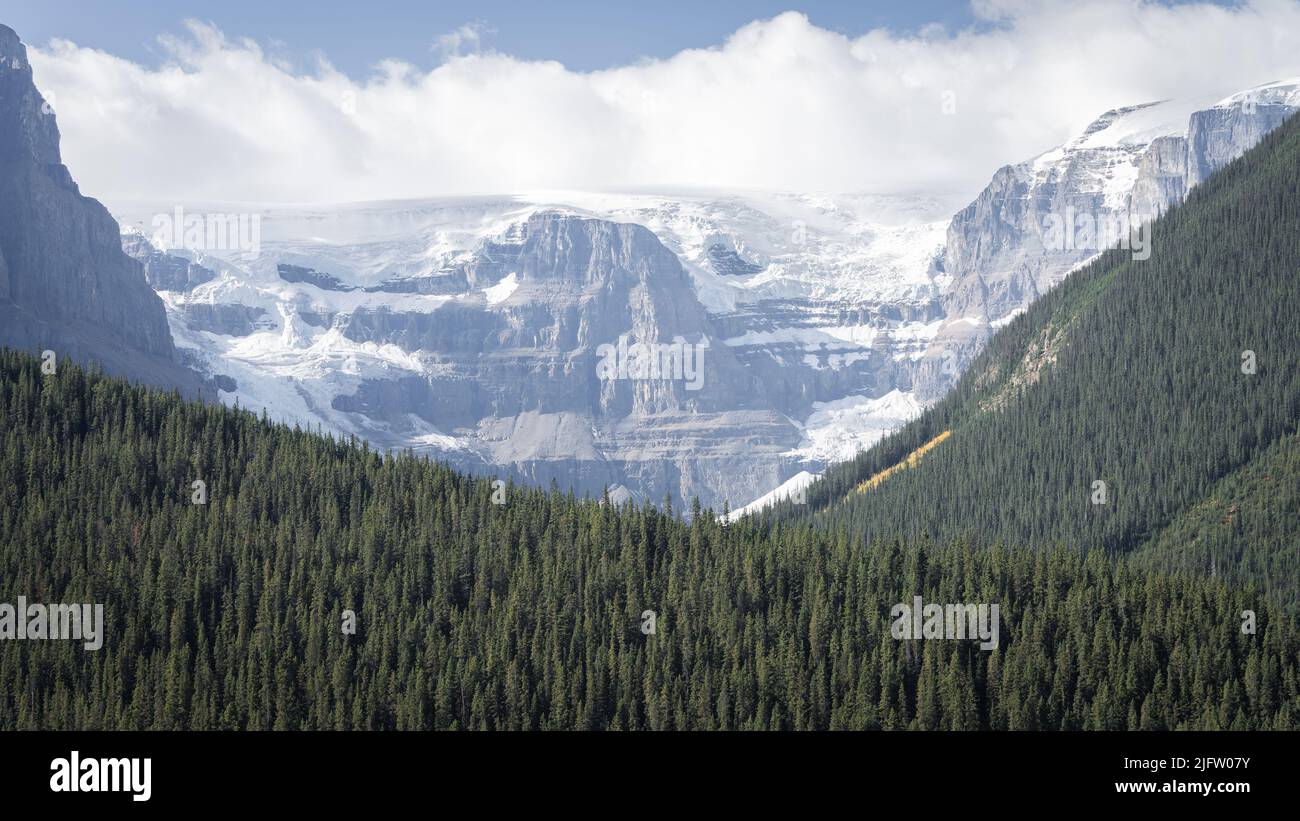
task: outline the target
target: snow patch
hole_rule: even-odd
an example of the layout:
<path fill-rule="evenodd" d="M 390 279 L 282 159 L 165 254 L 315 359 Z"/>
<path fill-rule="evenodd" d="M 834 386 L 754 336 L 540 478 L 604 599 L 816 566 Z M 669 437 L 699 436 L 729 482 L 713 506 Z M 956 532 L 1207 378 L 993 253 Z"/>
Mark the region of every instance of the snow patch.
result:
<path fill-rule="evenodd" d="M 730 512 L 726 517 L 725 522 L 734 523 L 747 514 L 755 513 L 765 508 L 793 497 L 797 498 L 809 486 L 821 476 L 813 472 L 801 471 L 773 490 L 741 508 Z"/>
<path fill-rule="evenodd" d="M 488 305 L 496 305 L 506 300 L 518 287 L 518 277 L 516 273 L 512 272 L 495 284 L 483 289 Z"/>
<path fill-rule="evenodd" d="M 814 403 L 814 411 L 804 423 L 804 435 L 799 447 L 786 454 L 803 460 L 830 463 L 848 460 L 920 414 L 924 407 L 911 393 L 895 390 L 877 398 L 855 395 L 832 401 Z"/>

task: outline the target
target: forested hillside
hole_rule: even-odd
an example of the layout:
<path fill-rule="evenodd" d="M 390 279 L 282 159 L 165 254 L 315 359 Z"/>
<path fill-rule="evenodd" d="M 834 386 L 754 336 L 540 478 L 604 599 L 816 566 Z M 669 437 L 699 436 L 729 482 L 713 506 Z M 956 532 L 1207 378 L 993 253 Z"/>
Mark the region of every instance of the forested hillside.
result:
<path fill-rule="evenodd" d="M 1046 295 L 994 337 L 951 394 L 914 422 L 808 488 L 806 505 L 782 504 L 765 518 L 808 523 L 865 540 L 969 537 L 980 545 L 1006 544 L 1130 554 L 1157 567 L 1178 567 L 1256 584 L 1290 608 L 1300 596 L 1300 508 L 1297 504 L 1295 440 L 1300 406 L 1300 119 L 1293 117 L 1256 147 L 1194 190 L 1185 203 L 1153 223 L 1150 259 L 1138 260 L 1128 250 L 1111 250 Z M 885 473 L 945 431 L 951 434 L 908 468 Z"/>
<path fill-rule="evenodd" d="M 105 605 L 105 646 L 87 651 L 78 641 L 0 640 L 0 729 L 29 728 L 461 728 L 1295 728 L 1300 725 L 1300 627 L 1259 593 L 1198 573 L 1163 574 L 1095 553 L 978 549 L 963 540 L 900 543 L 833 536 L 778 524 L 765 533 L 747 522 L 725 528 L 706 510 L 687 522 L 651 508 L 620 508 L 560 493 L 512 488 L 497 497 L 493 484 L 411 456 L 382 456 L 358 445 L 276 425 L 245 412 L 193 403 L 62 365 L 50 376 L 30 356 L 0 354 L 0 602 L 99 602 Z M 1000 603 L 1000 647 L 984 652 L 973 641 L 897 640 L 890 635 L 890 607 L 918 595 L 935 602 Z M 1242 632 L 1244 610 L 1256 611 L 1256 633 Z M 342 631 L 346 609 L 356 611 L 356 634 Z M 195 504 L 193 481 L 206 482 L 206 504 Z M 654 633 L 643 632 L 645 610 L 655 611 Z"/>

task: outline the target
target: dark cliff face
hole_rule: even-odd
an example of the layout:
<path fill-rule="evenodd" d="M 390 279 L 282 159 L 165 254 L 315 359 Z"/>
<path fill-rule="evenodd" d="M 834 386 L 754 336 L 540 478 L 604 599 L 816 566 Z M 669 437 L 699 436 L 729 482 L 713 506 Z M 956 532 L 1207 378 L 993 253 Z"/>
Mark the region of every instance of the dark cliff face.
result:
<path fill-rule="evenodd" d="M 13 30 L 0 25 L 0 344 L 30 350 L 52 349 L 60 354 L 98 362 L 108 372 L 151 384 L 175 386 L 190 394 L 200 389 L 197 375 L 179 365 L 161 300 L 149 287 L 140 264 L 123 253 L 118 224 L 98 201 L 82 196 L 60 156 L 59 135 L 53 112 L 35 87 L 25 48 Z"/>

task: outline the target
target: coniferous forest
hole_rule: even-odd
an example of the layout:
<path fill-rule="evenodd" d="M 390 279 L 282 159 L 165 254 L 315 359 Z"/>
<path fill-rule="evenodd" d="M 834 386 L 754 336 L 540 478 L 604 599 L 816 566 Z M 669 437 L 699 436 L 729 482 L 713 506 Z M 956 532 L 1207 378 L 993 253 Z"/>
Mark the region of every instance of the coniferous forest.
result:
<path fill-rule="evenodd" d="M 6 504 L 0 517 L 0 599 L 104 603 L 106 642 L 95 652 L 73 642 L 0 642 L 0 719 L 4 729 L 585 728 L 811 729 L 815 728 L 1018 729 L 1295 728 L 1300 722 L 1300 625 L 1264 593 L 1189 569 L 1165 572 L 1096 551 L 979 548 L 964 540 L 869 541 L 792 526 L 722 525 L 710 511 L 696 511 L 688 523 L 668 510 L 614 506 L 561 493 L 510 487 L 498 505 L 493 484 L 408 455 L 387 456 L 220 406 L 198 404 L 63 365 L 48 376 L 32 356 L 0 354 L 0 472 Z M 918 594 L 930 600 L 1001 602 L 1001 647 L 988 653 L 969 641 L 896 641 L 890 634 L 889 608 Z M 1256 612 L 1256 633 L 1241 632 L 1244 610 Z M 356 634 L 341 630 L 344 610 L 356 612 Z M 194 503 L 193 481 L 206 482 L 206 504 Z M 654 633 L 643 632 L 645 610 L 655 612 Z"/>

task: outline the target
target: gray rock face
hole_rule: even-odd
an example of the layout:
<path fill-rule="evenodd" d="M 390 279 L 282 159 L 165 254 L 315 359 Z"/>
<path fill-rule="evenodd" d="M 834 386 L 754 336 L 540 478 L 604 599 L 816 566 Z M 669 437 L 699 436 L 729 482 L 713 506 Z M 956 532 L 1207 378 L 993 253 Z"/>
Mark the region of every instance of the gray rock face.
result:
<path fill-rule="evenodd" d="M 310 283 L 324 290 L 332 290 L 342 292 L 348 292 L 355 289 L 341 282 L 334 276 L 301 266 L 281 263 L 276 267 L 281 280 L 292 283 Z"/>
<path fill-rule="evenodd" d="M 726 276 L 745 276 L 754 274 L 763 270 L 763 266 L 748 261 L 742 258 L 734 249 L 730 249 L 720 244 L 709 245 L 708 253 L 709 261 L 713 268 L 718 274 Z"/>
<path fill-rule="evenodd" d="M 1189 124 L 1187 140 L 1187 188 L 1197 185 L 1210 175 L 1255 145 L 1268 133 L 1297 111 L 1299 100 L 1292 94 L 1283 95 L 1280 89 L 1268 94 L 1247 96 L 1234 101 L 1231 105 L 1221 106 L 1193 113 Z"/>
<path fill-rule="evenodd" d="M 231 336 L 247 336 L 259 327 L 267 327 L 263 321 L 267 311 L 261 307 L 238 304 L 208 303 L 186 303 L 182 308 L 189 326 L 193 329 Z"/>
<path fill-rule="evenodd" d="M 945 301 L 946 314 L 951 317 L 979 314 L 1001 316 L 1013 307 L 1030 302 L 1038 296 L 1038 275 L 1044 256 L 1039 229 L 1041 215 L 1064 207 L 1064 201 L 1095 206 L 1096 195 L 1082 195 L 1053 183 L 1033 192 L 1031 180 L 1022 167 L 1007 166 L 999 170 L 974 202 L 955 216 L 949 228 L 944 263 L 945 270 L 957 276 Z"/>
<path fill-rule="evenodd" d="M 1143 246 L 1141 226 L 1186 197 L 1191 188 L 1254 145 L 1300 107 L 1300 83 L 1276 83 L 1238 94 L 1212 105 L 1158 103 L 1108 111 L 1071 142 L 1034 159 L 1000 169 L 975 201 L 954 216 L 948 231 L 943 268 L 955 278 L 944 302 L 946 321 L 918 370 L 918 396 L 929 401 L 943 395 L 997 326 L 1061 281 L 1070 271 L 1118 243 L 1127 243 L 1137 257 L 1160 250 Z"/>
<path fill-rule="evenodd" d="M 215 278 L 216 273 L 210 269 L 186 258 L 159 251 L 139 231 L 124 231 L 121 236 L 122 248 L 126 254 L 141 263 L 148 284 L 157 291 L 189 292 L 199 285 Z"/>
<path fill-rule="evenodd" d="M 798 435 L 759 380 L 720 339 L 711 319 L 696 299 L 688 275 L 676 257 L 645 227 L 557 214 L 537 214 L 521 226 L 524 238 L 505 263 L 520 284 L 494 311 L 475 301 L 451 301 L 429 312 L 356 311 L 340 327 L 347 338 L 421 353 L 438 366 L 429 377 L 364 381 L 354 393 L 335 397 L 333 407 L 383 424 L 399 435 L 412 429 L 404 420 L 413 415 L 443 430 L 467 432 L 476 443 L 472 453 L 452 453 L 450 458 L 468 466 L 493 464 L 530 481 L 556 481 L 595 494 L 605 486 L 630 481 L 644 494 L 657 500 L 668 494 L 678 502 L 699 494 L 713 504 L 741 484 L 757 489 L 777 477 L 781 453 L 797 443 Z M 687 378 L 601 378 L 599 346 L 616 345 L 622 337 L 628 344 L 701 344 L 704 372 L 697 391 Z M 477 284 L 490 288 L 489 265 L 474 265 Z M 753 446 L 737 452 L 737 437 Z M 772 464 L 760 465 L 766 451 Z"/>
<path fill-rule="evenodd" d="M 98 361 L 107 372 L 156 385 L 176 386 L 196 394 L 201 380 L 178 362 L 161 300 L 148 286 L 141 265 L 123 252 L 117 223 L 96 200 L 82 196 L 59 155 L 59 135 L 54 115 L 33 84 L 25 48 L 11 29 L 0 25 L 0 344 L 30 350 L 48 349 L 80 359 Z"/>
<path fill-rule="evenodd" d="M 1189 156 L 1186 137 L 1178 136 L 1165 136 L 1154 139 L 1139 159 L 1137 178 L 1130 193 L 1129 207 L 1134 214 L 1147 215 L 1158 215 L 1171 205 L 1180 202 L 1190 188 L 1187 167 Z"/>

